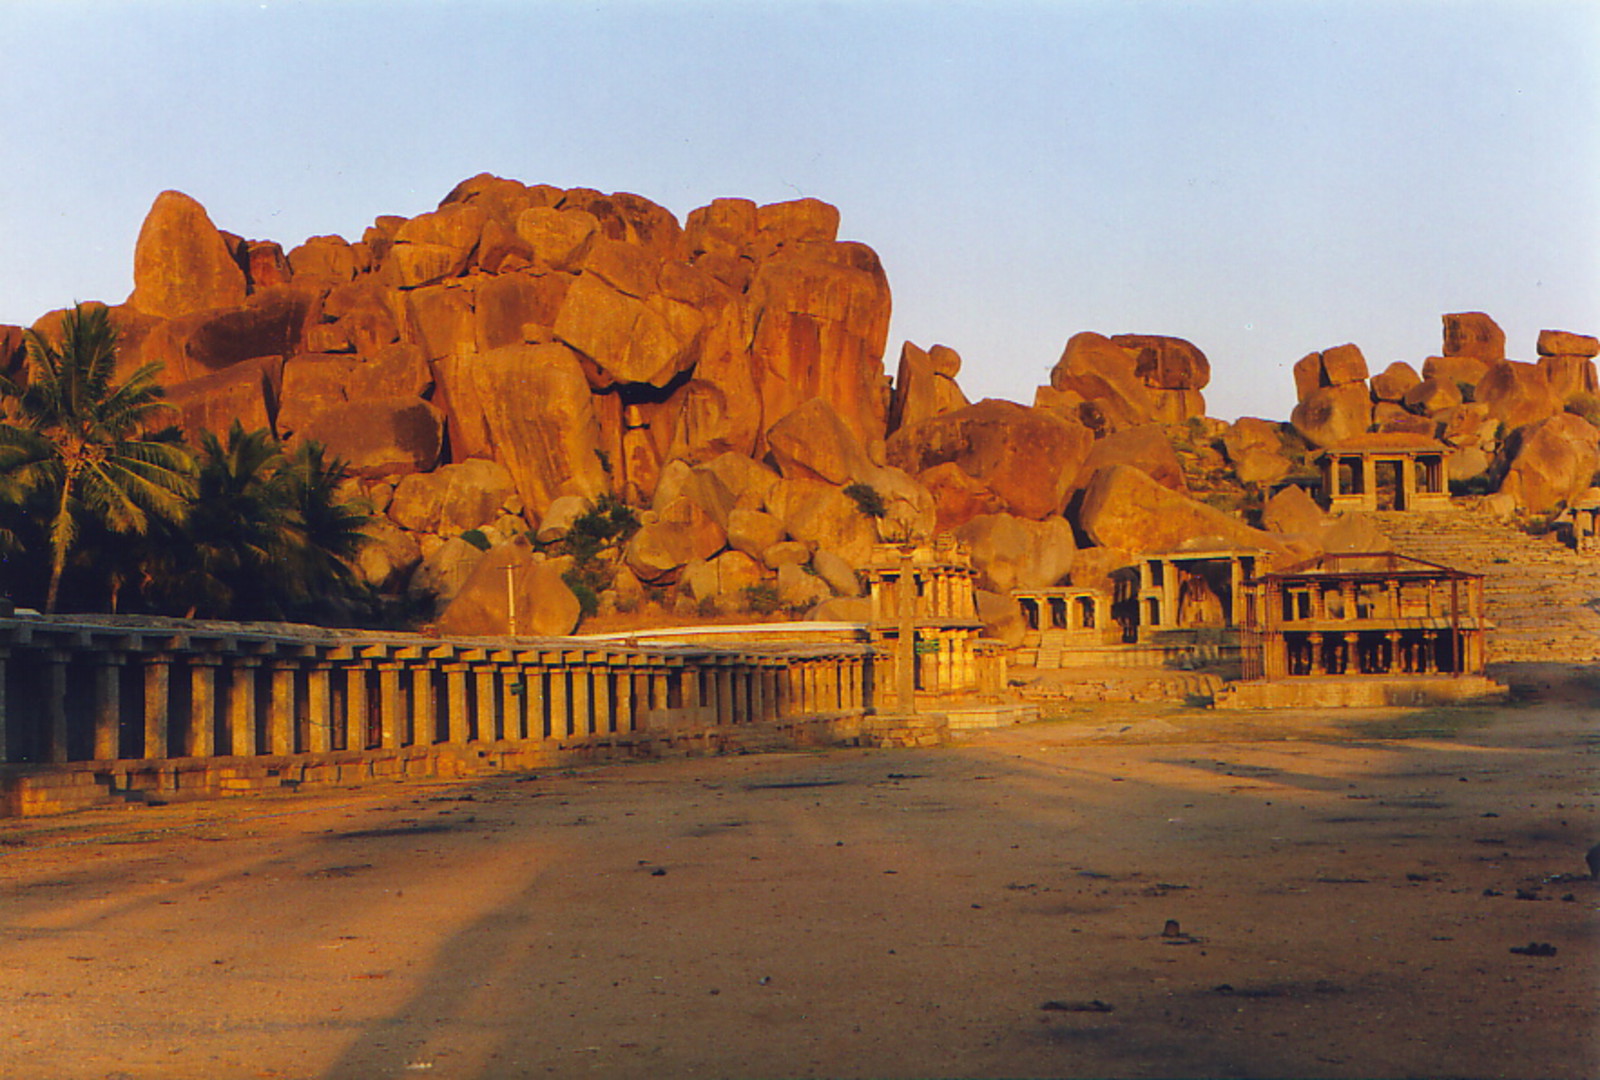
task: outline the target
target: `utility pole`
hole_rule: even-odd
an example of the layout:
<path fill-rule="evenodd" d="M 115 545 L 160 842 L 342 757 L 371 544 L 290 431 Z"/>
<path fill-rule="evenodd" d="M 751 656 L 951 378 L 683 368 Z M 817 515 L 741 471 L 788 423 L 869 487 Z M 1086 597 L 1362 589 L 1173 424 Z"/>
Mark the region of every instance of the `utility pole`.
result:
<path fill-rule="evenodd" d="M 915 592 L 913 576 L 912 549 L 908 544 L 901 552 L 899 579 L 897 583 L 898 632 L 896 654 L 898 712 L 909 715 L 915 713 L 915 624 L 914 620 Z"/>
<path fill-rule="evenodd" d="M 514 575 L 515 566 L 509 561 L 504 568 L 506 576 L 506 591 L 508 610 L 508 635 L 515 638 L 518 634 L 516 599 Z"/>

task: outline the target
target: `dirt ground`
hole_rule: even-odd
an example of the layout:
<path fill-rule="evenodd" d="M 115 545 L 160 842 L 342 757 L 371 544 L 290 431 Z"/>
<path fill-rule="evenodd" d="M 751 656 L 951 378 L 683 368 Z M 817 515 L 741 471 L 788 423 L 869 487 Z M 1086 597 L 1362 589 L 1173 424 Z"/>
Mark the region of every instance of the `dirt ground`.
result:
<path fill-rule="evenodd" d="M 837 750 L 610 766 L 472 783 L 420 783 L 0 822 L 0 1075 L 9 1078 L 765 1077 L 1374 1076 L 1593 1077 L 1600 1074 L 1596 884 L 1586 878 L 1583 852 L 1600 838 L 1600 695 L 1554 674 L 1541 702 L 1458 711 L 1236 715 L 1182 708 L 1087 707 L 1050 722 L 980 734 L 941 751 Z"/>

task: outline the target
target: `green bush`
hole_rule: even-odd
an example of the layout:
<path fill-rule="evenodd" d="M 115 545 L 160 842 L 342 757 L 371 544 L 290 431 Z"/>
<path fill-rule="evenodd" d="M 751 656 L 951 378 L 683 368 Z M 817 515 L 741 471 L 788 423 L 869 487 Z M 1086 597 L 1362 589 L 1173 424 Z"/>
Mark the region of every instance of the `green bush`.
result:
<path fill-rule="evenodd" d="M 870 518 L 881 519 L 887 516 L 887 507 L 881 495 L 872 487 L 864 483 L 856 482 L 845 487 L 842 492 L 856 503 L 861 513 Z"/>
<path fill-rule="evenodd" d="M 1578 416 L 1593 426 L 1600 428 L 1600 398 L 1593 394 L 1582 392 L 1571 395 L 1565 405 L 1565 411 Z"/>
<path fill-rule="evenodd" d="M 474 528 L 461 533 L 461 539 L 473 546 L 481 551 L 488 551 L 491 545 L 485 533 L 480 529 Z"/>
<path fill-rule="evenodd" d="M 582 617 L 591 617 L 599 611 L 599 597 L 591 578 L 583 573 L 578 567 L 572 567 L 561 576 L 580 603 L 580 609 Z"/>
<path fill-rule="evenodd" d="M 744 588 L 745 606 L 750 612 L 763 615 L 770 615 L 779 612 L 783 607 L 776 584 L 764 581 L 748 585 Z"/>

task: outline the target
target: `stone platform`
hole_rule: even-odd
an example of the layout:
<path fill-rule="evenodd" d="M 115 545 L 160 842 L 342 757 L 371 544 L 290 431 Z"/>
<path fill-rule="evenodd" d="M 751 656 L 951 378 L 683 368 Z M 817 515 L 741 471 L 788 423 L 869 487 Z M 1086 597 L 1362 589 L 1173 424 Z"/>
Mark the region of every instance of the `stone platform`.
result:
<path fill-rule="evenodd" d="M 1215 707 L 1223 709 L 1360 708 L 1394 706 L 1408 707 L 1502 702 L 1509 692 L 1505 686 L 1487 677 L 1463 675 L 1425 675 L 1396 677 L 1298 677 L 1282 680 L 1242 682 L 1228 685 L 1214 699 Z"/>

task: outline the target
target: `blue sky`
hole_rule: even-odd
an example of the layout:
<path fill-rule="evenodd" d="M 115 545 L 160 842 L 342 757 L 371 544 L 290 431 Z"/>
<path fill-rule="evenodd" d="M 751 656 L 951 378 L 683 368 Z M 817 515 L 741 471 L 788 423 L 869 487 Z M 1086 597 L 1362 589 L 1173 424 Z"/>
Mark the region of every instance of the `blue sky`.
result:
<path fill-rule="evenodd" d="M 881 254 L 895 295 L 888 365 L 904 339 L 959 349 L 967 394 L 1028 401 L 1075 331 L 1169 333 L 1194 340 L 1212 359 L 1211 414 L 1286 417 L 1294 402 L 1290 366 L 1306 352 L 1354 340 L 1374 368 L 1438 352 L 1442 312 L 1485 309 L 1507 330 L 1510 355 L 1531 360 L 1538 329 L 1600 330 L 1600 2 L 949 3 L 817 2 L 123 2 L 8 0 L 0 4 L 0 147 L 0 322 L 26 323 L 75 299 L 125 299 L 139 224 L 157 192 L 174 187 L 201 200 L 221 228 L 290 245 L 322 232 L 356 238 L 376 215 L 430 210 L 457 181 L 483 170 L 532 182 L 638 192 L 679 215 L 722 195 L 772 201 L 810 194 L 840 206 L 843 236 L 868 242 Z"/>

